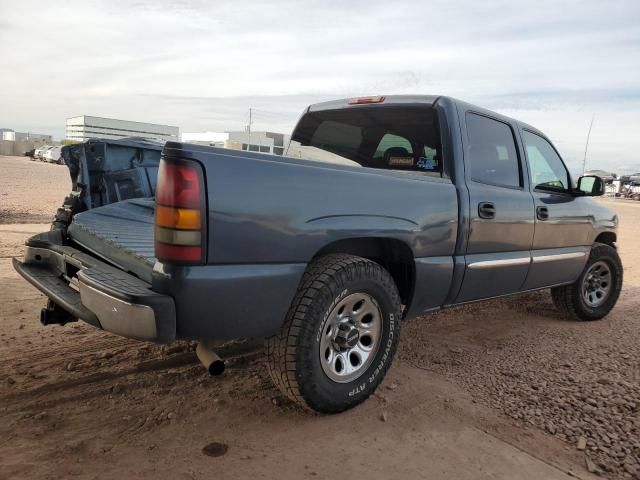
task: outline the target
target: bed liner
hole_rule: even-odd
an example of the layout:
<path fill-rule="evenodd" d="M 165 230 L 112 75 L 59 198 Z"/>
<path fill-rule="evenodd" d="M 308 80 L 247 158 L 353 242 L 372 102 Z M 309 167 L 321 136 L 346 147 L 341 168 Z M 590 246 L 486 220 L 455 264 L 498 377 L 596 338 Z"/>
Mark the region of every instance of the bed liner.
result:
<path fill-rule="evenodd" d="M 156 261 L 154 249 L 154 220 L 155 198 L 137 198 L 123 201 L 92 209 L 75 215 L 69 228 L 68 233 L 73 241 L 123 270 L 134 274 L 147 282 L 151 282 L 151 275 L 153 267 Z"/>

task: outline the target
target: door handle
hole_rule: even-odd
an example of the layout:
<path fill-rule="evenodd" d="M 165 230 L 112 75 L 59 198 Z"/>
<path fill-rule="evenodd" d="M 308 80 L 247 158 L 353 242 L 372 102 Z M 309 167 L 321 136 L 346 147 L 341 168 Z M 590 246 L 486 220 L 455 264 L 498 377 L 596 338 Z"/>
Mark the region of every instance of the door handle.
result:
<path fill-rule="evenodd" d="M 549 217 L 549 212 L 547 207 L 543 206 L 538 206 L 536 209 L 536 215 L 539 220 L 543 221 L 548 219 Z"/>
<path fill-rule="evenodd" d="M 496 211 L 494 203 L 490 202 L 480 202 L 478 205 L 478 214 L 480 218 L 487 219 L 494 219 L 495 217 Z"/>

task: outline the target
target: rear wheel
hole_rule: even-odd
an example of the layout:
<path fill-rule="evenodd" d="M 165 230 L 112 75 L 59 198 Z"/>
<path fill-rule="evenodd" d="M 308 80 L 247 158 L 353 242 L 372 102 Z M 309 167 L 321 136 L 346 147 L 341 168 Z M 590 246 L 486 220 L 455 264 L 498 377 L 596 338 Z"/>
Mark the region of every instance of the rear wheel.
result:
<path fill-rule="evenodd" d="M 591 251 L 589 259 L 580 277 L 572 284 L 551 289 L 553 303 L 564 316 L 578 320 L 588 321 L 601 319 L 609 313 L 616 303 L 622 287 L 623 273 L 622 265 L 616 250 L 611 246 L 603 244 L 595 244 Z"/>
<path fill-rule="evenodd" d="M 363 258 L 341 254 L 332 254 L 317 259 L 308 267 L 281 331 L 279 335 L 267 339 L 266 344 L 269 374 L 276 385 L 290 399 L 310 409 L 325 413 L 336 413 L 352 407 L 362 402 L 373 392 L 384 377 L 396 350 L 400 331 L 400 299 L 396 286 L 388 272 L 378 264 Z"/>

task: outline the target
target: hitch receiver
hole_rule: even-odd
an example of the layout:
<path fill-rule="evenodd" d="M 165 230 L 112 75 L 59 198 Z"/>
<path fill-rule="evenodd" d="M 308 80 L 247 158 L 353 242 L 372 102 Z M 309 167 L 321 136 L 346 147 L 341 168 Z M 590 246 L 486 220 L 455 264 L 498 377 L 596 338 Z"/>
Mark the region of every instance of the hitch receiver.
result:
<path fill-rule="evenodd" d="M 40 316 L 40 321 L 42 325 L 47 325 L 58 324 L 63 325 L 67 323 L 78 321 L 71 314 L 50 300 L 48 300 L 46 308 L 41 309 Z"/>

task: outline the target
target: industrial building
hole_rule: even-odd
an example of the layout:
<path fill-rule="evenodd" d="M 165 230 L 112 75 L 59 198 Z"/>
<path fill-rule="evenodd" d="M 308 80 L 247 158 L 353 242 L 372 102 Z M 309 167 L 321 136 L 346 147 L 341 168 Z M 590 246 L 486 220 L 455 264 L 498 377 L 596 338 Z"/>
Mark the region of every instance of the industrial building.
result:
<path fill-rule="evenodd" d="M 37 134 L 26 132 L 17 132 L 11 129 L 3 128 L 0 131 L 0 155 L 13 155 L 20 156 L 36 147 L 44 144 L 48 145 L 52 143 L 52 135 Z"/>
<path fill-rule="evenodd" d="M 228 132 L 207 132 L 185 133 L 181 134 L 181 140 L 186 143 L 192 143 L 232 149 L 266 153 L 277 155 L 283 155 L 291 136 L 285 134 L 265 131 L 230 131 Z"/>
<path fill-rule="evenodd" d="M 99 117 L 93 116 L 84 115 L 75 117 L 68 118 L 66 125 L 66 139 L 74 141 L 83 142 L 91 138 L 112 139 L 122 139 L 128 137 L 138 137 L 161 142 L 170 141 L 177 141 L 179 138 L 179 127 L 173 126 L 138 122 Z"/>
<path fill-rule="evenodd" d="M 52 143 L 52 135 L 37 134 L 28 132 L 18 132 L 10 130 L 4 130 L 2 134 L 1 140 L 7 141 L 22 142 L 47 143 Z"/>

